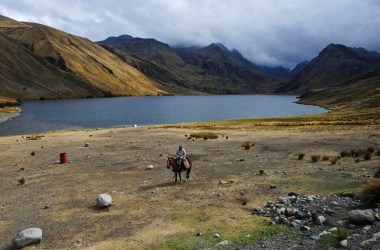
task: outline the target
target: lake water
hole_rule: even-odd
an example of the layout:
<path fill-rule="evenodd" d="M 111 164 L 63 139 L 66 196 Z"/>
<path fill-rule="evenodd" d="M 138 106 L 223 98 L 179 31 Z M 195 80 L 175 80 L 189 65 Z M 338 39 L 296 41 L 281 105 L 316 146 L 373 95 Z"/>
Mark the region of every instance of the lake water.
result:
<path fill-rule="evenodd" d="M 305 114 L 324 113 L 325 109 L 315 106 L 295 104 L 296 96 L 272 95 L 224 95 L 222 96 L 165 96 L 131 97 L 89 99 L 61 100 L 25 101 L 22 106 L 22 114 L 0 124 L 0 135 L 11 135 L 43 132 L 57 130 L 66 130 L 88 128 L 129 126 L 134 124 L 141 125 L 148 125 L 219 120 L 241 118 L 250 118 Z"/>

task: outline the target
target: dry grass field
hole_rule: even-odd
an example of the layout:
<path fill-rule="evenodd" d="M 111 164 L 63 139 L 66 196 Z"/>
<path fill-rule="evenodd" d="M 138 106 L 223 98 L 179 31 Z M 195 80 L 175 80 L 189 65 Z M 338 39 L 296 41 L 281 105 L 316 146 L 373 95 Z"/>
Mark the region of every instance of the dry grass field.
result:
<path fill-rule="evenodd" d="M 380 159 L 376 151 L 380 149 L 380 125 L 375 122 L 359 124 L 344 124 L 331 126 L 310 124 L 298 126 L 242 126 L 238 129 L 221 122 L 211 126 L 212 130 L 205 130 L 210 124 L 179 125 L 167 127 L 145 127 L 54 132 L 37 135 L 0 137 L 0 184 L 1 188 L 0 219 L 0 249 L 7 248 L 17 232 L 30 227 L 40 227 L 43 231 L 43 239 L 36 249 L 63 249 L 79 247 L 91 249 L 192 249 L 200 247 L 211 247 L 223 240 L 245 244 L 286 229 L 282 227 L 269 226 L 268 220 L 251 214 L 253 208 L 293 191 L 302 194 L 329 195 L 348 191 L 357 192 L 364 180 L 372 178 L 379 167 Z M 167 158 L 175 153 L 179 143 L 183 145 L 194 162 L 189 181 L 174 184 L 173 173 L 165 167 Z M 343 150 L 367 150 L 370 146 L 375 150 L 370 160 L 339 156 Z M 113 205 L 105 210 L 95 208 L 95 198 L 102 193 L 109 193 L 113 199 Z M 62 151 L 67 154 L 69 164 L 59 164 L 59 155 Z M 320 155 L 320 160 L 313 162 L 312 155 Z M 248 142 L 252 145 L 247 149 L 241 146 Z M 199 132 L 203 132 L 202 138 L 195 138 Z M 338 158 L 335 164 L 328 159 Z M 155 166 L 150 171 L 146 168 L 150 165 Z M 299 154 L 304 154 L 303 160 L 299 159 Z M 218 232 L 221 238 L 213 237 Z M 195 236 L 200 231 L 203 236 Z M 276 184 L 275 189 L 269 187 Z"/>

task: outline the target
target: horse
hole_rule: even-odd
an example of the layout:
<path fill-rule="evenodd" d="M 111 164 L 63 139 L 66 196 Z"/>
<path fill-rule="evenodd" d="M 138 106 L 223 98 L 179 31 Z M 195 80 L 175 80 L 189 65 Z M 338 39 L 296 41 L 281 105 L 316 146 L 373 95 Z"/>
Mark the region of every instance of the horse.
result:
<path fill-rule="evenodd" d="M 176 158 L 174 157 L 168 157 L 167 162 L 167 169 L 171 169 L 175 174 L 174 179 L 175 177 L 175 182 L 177 182 L 177 173 L 179 176 L 180 182 L 182 182 L 181 176 L 181 172 L 184 171 L 186 171 L 186 179 L 189 179 L 189 175 L 191 171 L 192 163 L 191 159 L 187 157 L 186 158 L 187 162 L 188 160 L 189 165 L 188 169 L 183 169 L 183 171 L 179 165 L 178 167 L 178 163 Z"/>

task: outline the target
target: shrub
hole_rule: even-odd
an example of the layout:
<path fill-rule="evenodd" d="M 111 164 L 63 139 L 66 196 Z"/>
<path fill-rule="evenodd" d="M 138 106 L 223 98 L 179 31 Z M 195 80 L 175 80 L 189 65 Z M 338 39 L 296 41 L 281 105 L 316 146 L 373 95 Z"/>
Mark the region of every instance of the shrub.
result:
<path fill-rule="evenodd" d="M 380 178 L 380 168 L 378 168 L 374 176 L 376 178 Z"/>
<path fill-rule="evenodd" d="M 35 151 L 31 152 L 31 156 L 35 156 L 35 152 L 33 152 Z"/>
<path fill-rule="evenodd" d="M 360 201 L 368 206 L 372 206 L 380 202 L 380 181 L 378 180 L 366 180 L 363 185 L 360 189 L 358 195 Z"/>
<path fill-rule="evenodd" d="M 349 234 L 348 236 L 348 232 L 347 229 L 341 226 L 339 226 L 338 225 L 337 230 L 335 233 L 336 238 L 340 241 L 341 241 L 348 238 Z"/>
<path fill-rule="evenodd" d="M 226 136 L 226 140 L 227 139 L 230 137 Z"/>
<path fill-rule="evenodd" d="M 247 150 L 248 148 L 249 150 L 251 146 L 250 141 L 249 143 L 248 141 L 244 143 L 240 146 L 243 147 Z"/>
<path fill-rule="evenodd" d="M 372 156 L 372 154 L 368 152 L 366 153 L 365 153 L 364 157 L 363 155 L 364 160 L 370 160 Z"/>
<path fill-rule="evenodd" d="M 334 157 L 334 158 L 330 160 L 330 162 L 333 166 L 334 165 L 338 162 L 338 158 L 336 157 Z"/>
<path fill-rule="evenodd" d="M 26 180 L 25 177 L 20 177 L 22 178 L 18 179 L 19 184 L 21 185 L 25 184 Z"/>
<path fill-rule="evenodd" d="M 263 169 L 259 169 L 259 174 L 261 175 L 265 173 L 265 170 Z"/>
<path fill-rule="evenodd" d="M 299 155 L 298 153 L 298 160 L 302 160 L 304 158 L 305 154 L 304 153 L 300 153 Z"/>
<path fill-rule="evenodd" d="M 312 162 L 318 162 L 320 160 L 321 156 L 319 155 L 312 155 L 311 158 Z"/>
<path fill-rule="evenodd" d="M 340 154 L 342 157 L 346 157 L 351 156 L 351 152 L 344 150 L 345 151 L 341 151 Z"/>
<path fill-rule="evenodd" d="M 380 148 L 376 153 L 376 155 L 380 156 Z"/>
<path fill-rule="evenodd" d="M 195 138 L 203 138 L 204 140 L 211 139 L 217 139 L 218 137 L 218 135 L 212 132 L 200 132 L 196 133 L 190 134 L 190 137 Z"/>
<path fill-rule="evenodd" d="M 323 156 L 322 159 L 322 161 L 329 161 L 329 157 L 327 156 Z"/>
<path fill-rule="evenodd" d="M 373 147 L 368 147 L 366 151 L 368 152 L 366 153 L 370 153 L 373 154 L 375 150 Z"/>
<path fill-rule="evenodd" d="M 360 158 L 355 158 L 355 162 L 358 163 L 360 162 Z"/>
<path fill-rule="evenodd" d="M 355 152 L 354 156 L 356 157 L 360 157 L 365 155 L 366 151 L 362 149 L 360 149 L 356 151 Z"/>

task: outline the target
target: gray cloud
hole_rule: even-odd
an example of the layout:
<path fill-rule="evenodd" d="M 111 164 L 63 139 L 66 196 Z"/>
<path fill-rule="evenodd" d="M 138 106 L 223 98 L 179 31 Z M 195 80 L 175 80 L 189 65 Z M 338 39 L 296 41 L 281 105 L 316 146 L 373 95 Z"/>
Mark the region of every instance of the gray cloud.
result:
<path fill-rule="evenodd" d="M 77 35 L 88 38 L 94 41 L 103 40 L 110 36 L 117 36 L 124 34 L 146 38 L 153 38 L 171 45 L 207 45 L 214 42 L 221 42 L 231 49 L 236 48 L 247 58 L 258 64 L 273 66 L 280 65 L 290 67 L 304 60 L 309 60 L 316 56 L 318 52 L 330 43 L 339 43 L 353 47 L 363 47 L 370 50 L 380 51 L 380 38 L 378 34 L 380 25 L 380 3 L 376 0 L 268 0 L 149 0 L 142 1 L 136 0 L 67 0 L 63 2 L 56 0 L 2 0 L 0 4 L 0 14 L 20 21 L 37 22 Z"/>

